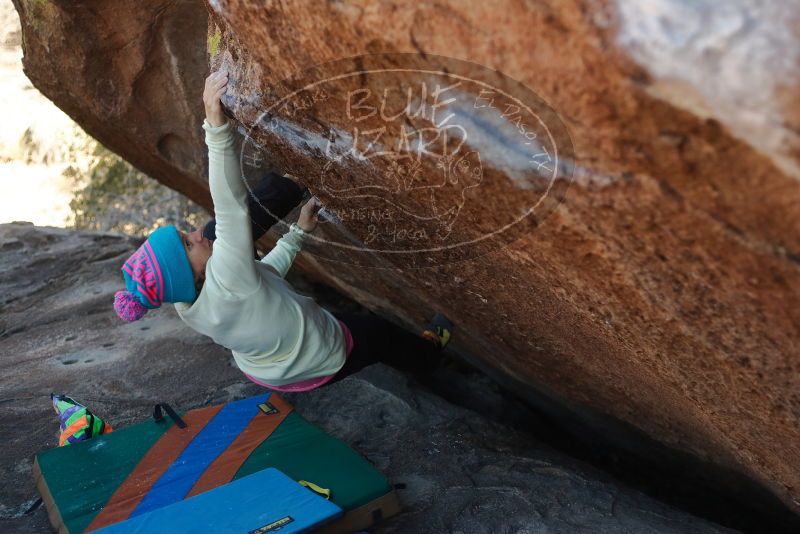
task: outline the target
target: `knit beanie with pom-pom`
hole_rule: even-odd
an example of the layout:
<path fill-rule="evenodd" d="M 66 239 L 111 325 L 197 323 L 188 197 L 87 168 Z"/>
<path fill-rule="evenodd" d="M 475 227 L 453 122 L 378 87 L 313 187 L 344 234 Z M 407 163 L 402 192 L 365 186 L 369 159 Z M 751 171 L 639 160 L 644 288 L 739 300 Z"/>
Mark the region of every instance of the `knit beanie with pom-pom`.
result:
<path fill-rule="evenodd" d="M 140 319 L 148 310 L 160 307 L 163 302 L 194 302 L 196 295 L 194 276 L 178 230 L 173 226 L 165 226 L 153 231 L 143 245 L 131 255 L 122 267 L 122 271 L 126 286 L 126 291 L 120 291 L 115 294 L 114 307 L 119 317 L 124 320 L 130 322 Z"/>

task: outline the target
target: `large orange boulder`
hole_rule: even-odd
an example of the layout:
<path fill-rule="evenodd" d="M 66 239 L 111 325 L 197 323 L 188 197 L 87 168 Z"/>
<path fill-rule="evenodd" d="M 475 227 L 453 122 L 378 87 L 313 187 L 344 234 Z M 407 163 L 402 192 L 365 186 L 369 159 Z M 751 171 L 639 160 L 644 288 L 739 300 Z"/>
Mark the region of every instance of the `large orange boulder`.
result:
<path fill-rule="evenodd" d="M 723 9 L 670 7 L 668 2 L 654 2 L 651 12 L 625 0 L 605 7 L 587 2 L 447 2 L 417 5 L 398 2 L 306 4 L 221 1 L 208 3 L 214 16 L 209 38 L 217 43 L 211 64 L 231 71 L 232 89 L 223 101 L 248 134 L 242 154 L 258 151 L 309 185 L 340 219 L 315 251 L 323 258 L 340 245 L 357 245 L 335 256 L 351 265 L 317 262 L 339 286 L 375 306 L 419 324 L 435 308 L 446 312 L 459 325 L 458 345 L 516 379 L 630 423 L 667 444 L 756 477 L 797 509 L 800 502 L 800 155 L 797 61 L 800 38 L 794 33 L 800 9 L 756 9 L 755 3 Z M 466 172 L 439 188 L 438 161 L 452 153 L 455 166 L 466 157 Z M 501 75 L 437 56 L 460 58 L 497 70 L 531 88 L 532 96 Z M 511 224 L 515 228 L 488 247 L 474 242 Z M 445 238 L 438 234 L 454 206 L 461 210 Z M 552 174 L 538 167 L 542 151 L 553 155 Z M 309 70 L 311 66 L 365 54 L 369 56 Z M 398 228 L 425 236 L 421 241 L 397 236 Z M 519 123 L 539 135 L 529 147 Z M 435 140 L 418 132 L 433 126 L 441 135 Z M 514 114 L 513 105 L 532 109 Z M 482 165 L 479 180 L 470 173 Z M 413 115 L 426 103 L 428 113 Z M 413 51 L 413 60 L 396 55 Z"/>
<path fill-rule="evenodd" d="M 474 2 L 268 2 L 208 0 L 208 34 L 202 6 L 194 2 L 100 3 L 91 9 L 68 6 L 68 1 L 14 1 L 23 18 L 26 71 L 36 85 L 103 142 L 158 179 L 209 206 L 203 179 L 200 94 L 207 50 L 213 68 L 227 68 L 232 81 L 222 103 L 240 126 L 244 179 L 255 179 L 263 166 L 275 167 L 308 185 L 328 207 L 327 220 L 300 265 L 374 309 L 416 326 L 437 309 L 458 323 L 457 348 L 506 377 L 557 400 L 577 414 L 599 414 L 627 424 L 674 449 L 741 474 L 765 486 L 795 512 L 800 511 L 800 112 L 798 64 L 800 8 L 743 1 L 730 4 L 616 1 Z"/>

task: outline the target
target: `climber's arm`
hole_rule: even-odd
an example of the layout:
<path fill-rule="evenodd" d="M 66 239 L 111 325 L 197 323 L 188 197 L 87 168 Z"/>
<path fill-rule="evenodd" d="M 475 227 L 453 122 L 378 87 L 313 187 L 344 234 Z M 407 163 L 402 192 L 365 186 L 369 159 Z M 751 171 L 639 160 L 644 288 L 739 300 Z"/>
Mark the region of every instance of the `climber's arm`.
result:
<path fill-rule="evenodd" d="M 289 270 L 297 253 L 301 250 L 303 241 L 307 234 L 295 224 L 292 224 L 289 231 L 278 241 L 273 249 L 266 255 L 262 258 L 261 262 L 271 267 L 275 273 L 284 278 Z"/>
<path fill-rule="evenodd" d="M 316 197 L 312 197 L 301 209 L 298 221 L 290 226 L 290 230 L 277 242 L 275 246 L 261 261 L 272 268 L 279 276 L 285 277 L 292 264 L 295 257 L 302 247 L 303 242 L 307 235 L 317 227 L 317 214 L 321 206 Z"/>
<path fill-rule="evenodd" d="M 225 90 L 227 79 L 224 73 L 216 72 L 207 77 L 204 98 L 206 117 L 203 124 L 208 151 L 209 173 L 209 186 L 216 218 L 216 239 L 213 246 L 213 252 L 206 270 L 207 279 L 214 278 L 220 286 L 235 295 L 248 294 L 257 288 L 259 279 L 253 259 L 252 233 L 247 204 L 247 191 L 242 181 L 240 164 L 235 149 L 232 128 L 221 109 L 220 98 Z"/>

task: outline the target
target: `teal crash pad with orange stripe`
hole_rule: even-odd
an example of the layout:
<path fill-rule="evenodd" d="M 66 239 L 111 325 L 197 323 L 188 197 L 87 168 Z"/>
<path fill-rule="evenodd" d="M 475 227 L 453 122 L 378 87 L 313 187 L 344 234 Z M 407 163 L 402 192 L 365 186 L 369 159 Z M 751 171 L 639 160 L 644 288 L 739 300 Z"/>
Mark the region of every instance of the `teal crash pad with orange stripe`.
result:
<path fill-rule="evenodd" d="M 301 533 L 324 524 L 342 514 L 341 508 L 302 486 L 274 468 L 268 468 L 216 488 L 172 504 L 141 513 L 125 521 L 113 524 L 98 530 L 96 534 L 195 534 L 200 532 L 231 533 L 252 533 L 265 534 L 279 530 L 281 534 Z"/>
<path fill-rule="evenodd" d="M 346 512 L 345 518 L 360 514 L 377 502 L 377 509 L 367 510 L 372 516 L 385 517 L 397 511 L 396 497 L 388 480 L 351 448 L 310 424 L 276 393 L 265 394 L 227 404 L 192 410 L 182 415 L 187 428 L 180 428 L 167 419 L 160 422 L 150 420 L 75 444 L 50 450 L 36 456 L 34 472 L 52 523 L 60 533 L 91 532 L 181 501 L 270 467 L 278 469 L 295 481 L 305 480 L 332 491 L 331 501 Z"/>

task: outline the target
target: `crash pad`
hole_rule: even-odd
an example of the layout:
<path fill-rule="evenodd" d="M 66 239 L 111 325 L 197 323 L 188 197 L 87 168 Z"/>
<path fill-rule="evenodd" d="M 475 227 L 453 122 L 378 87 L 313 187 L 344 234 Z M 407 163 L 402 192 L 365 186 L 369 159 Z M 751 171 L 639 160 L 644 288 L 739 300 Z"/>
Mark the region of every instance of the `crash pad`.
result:
<path fill-rule="evenodd" d="M 331 490 L 331 502 L 343 509 L 344 515 L 331 526 L 332 531 L 351 531 L 366 528 L 381 518 L 399 512 L 397 498 L 389 481 L 361 456 L 345 444 L 309 423 L 275 392 L 268 393 L 222 405 L 210 406 L 180 413 L 186 428 L 181 428 L 168 418 L 158 421 L 150 419 L 83 442 L 49 450 L 37 455 L 34 464 L 34 476 L 54 528 L 63 533 L 91 532 L 178 502 L 269 468 L 276 468 L 295 481 L 304 480 Z"/>
<path fill-rule="evenodd" d="M 233 532 L 265 534 L 279 530 L 283 534 L 306 532 L 313 528 L 318 527 L 342 514 L 341 508 L 302 486 L 274 468 L 268 468 L 170 505 L 154 509 L 127 520 L 98 530 L 96 534 L 194 534 L 198 532 Z"/>

